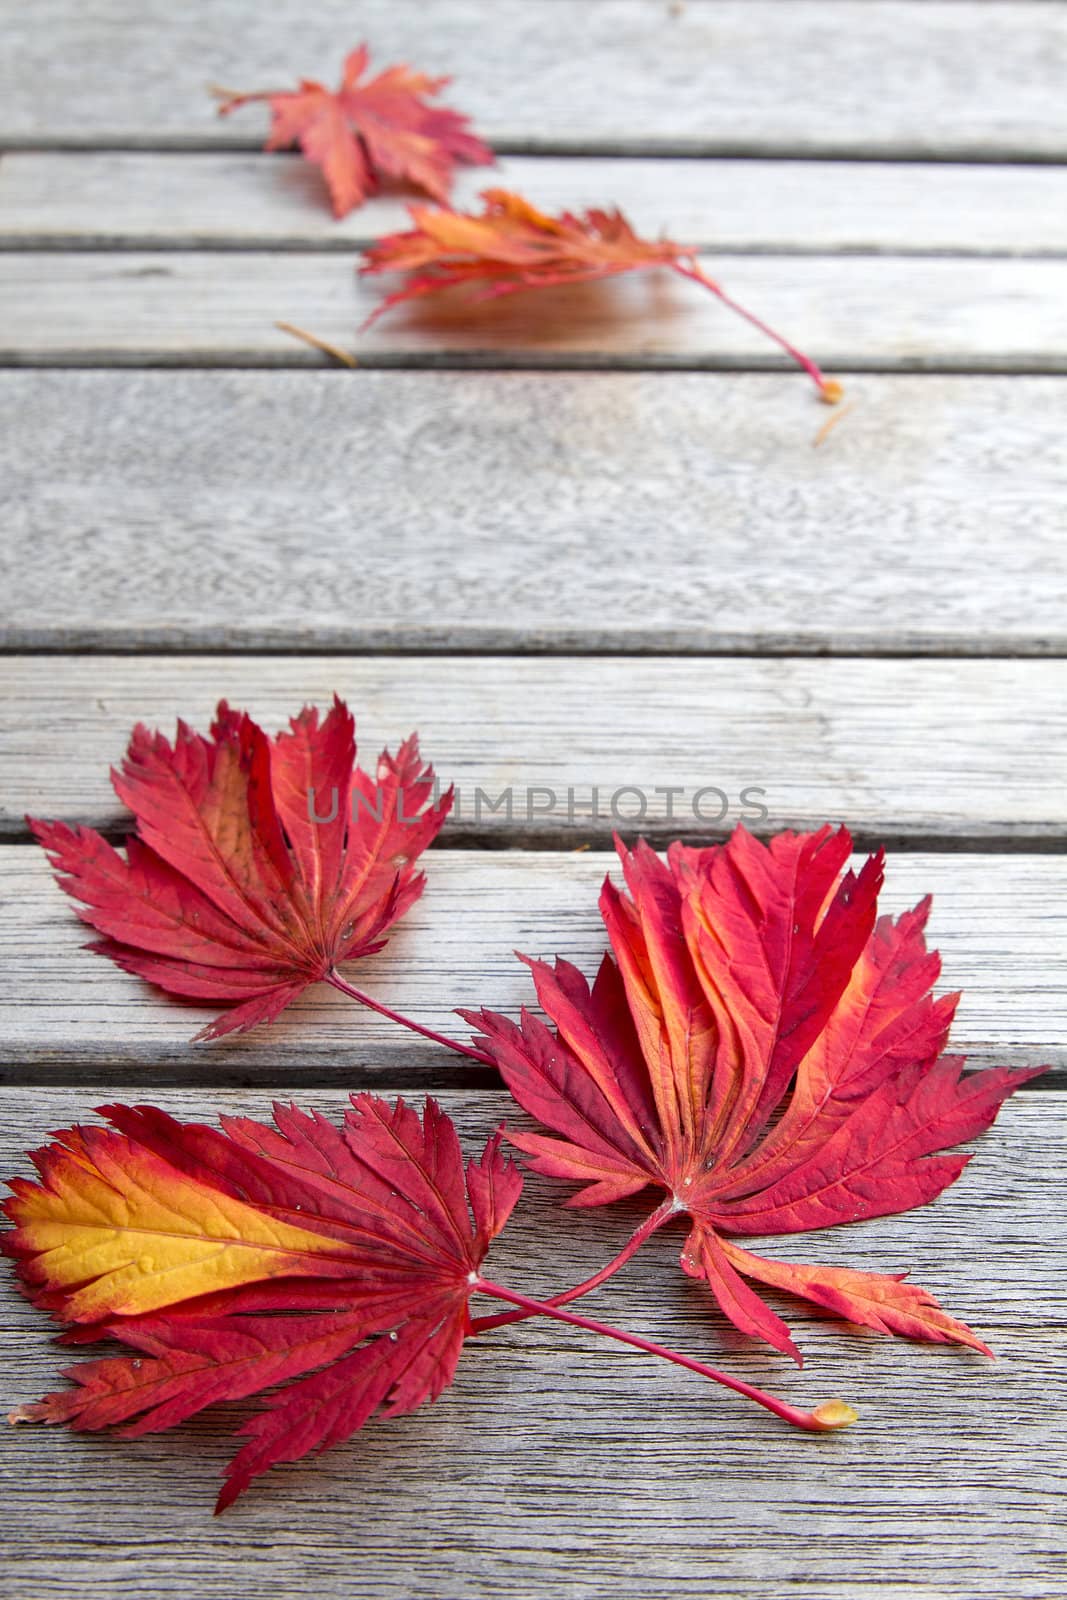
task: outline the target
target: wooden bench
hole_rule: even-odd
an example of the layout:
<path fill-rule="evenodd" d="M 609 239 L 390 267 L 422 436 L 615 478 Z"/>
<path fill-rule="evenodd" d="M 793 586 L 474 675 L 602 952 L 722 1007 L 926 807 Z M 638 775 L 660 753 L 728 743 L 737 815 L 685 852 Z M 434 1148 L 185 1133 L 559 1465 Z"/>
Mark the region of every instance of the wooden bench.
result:
<path fill-rule="evenodd" d="M 2 1592 L 19 1600 L 316 1595 L 386 1600 L 707 1600 L 965 1600 L 1064 1597 L 1065 1289 L 1067 630 L 1067 6 L 1027 0 L 365 0 L 361 3 L 4 0 L 0 97 L 0 465 L 4 706 L 0 748 L 0 1125 L 5 1173 L 27 1169 L 23 1151 L 108 1098 L 148 1099 L 189 1117 L 265 1110 L 278 1093 L 337 1113 L 356 1088 L 438 1094 L 471 1147 L 510 1107 L 490 1076 L 317 989 L 272 1027 L 206 1050 L 187 1043 L 209 1012 L 174 1003 L 81 950 L 85 935 L 24 827 L 26 811 L 123 831 L 106 775 L 134 722 L 204 724 L 223 694 L 274 728 L 304 701 L 349 698 L 365 756 L 418 727 L 427 755 L 469 798 L 429 861 L 428 893 L 360 977 L 373 994 L 446 1031 L 458 1003 L 516 1011 L 529 992 L 512 948 L 594 964 L 605 943 L 594 905 L 609 856 L 614 791 L 642 789 L 648 837 L 720 838 L 742 814 L 741 790 L 763 790 L 764 830 L 846 820 L 861 846 L 890 845 L 887 906 L 897 912 L 931 889 L 946 988 L 964 987 L 955 1041 L 977 1064 L 1050 1062 L 1052 1073 L 1008 1104 L 959 1184 L 929 1208 L 820 1236 L 818 1260 L 913 1274 L 994 1346 L 998 1359 L 864 1336 L 791 1305 L 806 1370 L 734 1334 L 673 1265 L 677 1239 L 658 1239 L 596 1299 L 604 1314 L 807 1404 L 841 1394 L 862 1414 L 848 1433 L 811 1439 L 689 1376 L 575 1331 L 524 1323 L 479 1339 L 439 1403 L 270 1477 L 218 1522 L 210 1505 L 240 1407 L 215 1408 L 170 1434 L 133 1441 L 6 1428 Z M 836 427 L 772 347 L 693 286 L 641 277 L 440 318 L 401 311 L 358 333 L 379 292 L 354 276 L 357 245 L 404 224 L 395 195 L 332 222 L 315 172 L 297 157 L 261 155 L 262 115 L 215 119 L 207 84 L 254 88 L 335 73 L 361 35 L 376 57 L 455 74 L 452 98 L 502 154 L 499 171 L 463 173 L 458 203 L 491 182 L 518 187 L 546 209 L 610 202 L 700 249 L 711 272 L 845 381 L 850 409 Z M 534 1179 L 493 1267 L 544 1293 L 593 1271 L 628 1234 L 626 1209 L 559 1216 L 560 1189 Z M 45 1392 L 64 1356 L 4 1275 L 5 1409 Z M 357 355 L 345 371 L 274 325 L 291 321 Z M 516 793 L 512 816 L 472 811 L 475 788 Z M 704 785 L 728 797 L 721 822 L 695 816 L 690 797 Z M 523 799 L 532 785 L 574 795 L 572 814 Z"/>

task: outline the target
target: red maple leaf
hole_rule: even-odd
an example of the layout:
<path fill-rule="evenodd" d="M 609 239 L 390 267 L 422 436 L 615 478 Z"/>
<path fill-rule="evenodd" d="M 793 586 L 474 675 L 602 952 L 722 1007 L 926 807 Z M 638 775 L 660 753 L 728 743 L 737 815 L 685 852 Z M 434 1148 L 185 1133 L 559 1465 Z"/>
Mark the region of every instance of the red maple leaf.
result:
<path fill-rule="evenodd" d="M 78 1345 L 113 1337 L 138 1353 L 83 1363 L 63 1373 L 77 1385 L 11 1412 L 11 1422 L 65 1423 L 82 1432 L 120 1425 L 126 1437 L 165 1430 L 217 1401 L 240 1399 L 289 1382 L 241 1432 L 249 1439 L 230 1465 L 217 1508 L 221 1511 L 271 1465 L 323 1450 L 350 1437 L 376 1413 L 396 1417 L 434 1399 L 451 1383 L 464 1341 L 494 1319 L 471 1320 L 468 1300 L 476 1293 L 603 1334 L 667 1359 L 738 1391 L 806 1431 L 825 1432 L 849 1425 L 856 1413 L 838 1401 L 806 1413 L 696 1361 L 486 1280 L 478 1270 L 522 1191 L 522 1176 L 501 1154 L 499 1130 L 465 1170 L 454 1125 L 431 1099 L 421 1120 L 412 1108 L 361 1093 L 338 1128 L 322 1115 L 275 1104 L 273 1125 L 224 1116 L 221 1130 L 182 1122 L 151 1106 L 98 1108 L 112 1126 L 62 1129 L 52 1145 L 31 1154 L 41 1182 L 14 1178 L 4 1212 L 15 1225 L 0 1241 L 34 1303 L 71 1327 L 61 1342 Z"/>
<path fill-rule="evenodd" d="M 228 94 L 218 109 L 222 116 L 249 102 L 266 100 L 271 108 L 272 128 L 264 149 L 271 151 L 299 144 L 307 159 L 321 166 L 328 186 L 335 216 L 340 218 L 362 204 L 382 175 L 413 184 L 444 204 L 448 200 L 456 163 L 493 164 L 493 152 L 468 130 L 468 118 L 447 108 L 426 104 L 452 81 L 446 77 L 432 78 L 399 64 L 360 84 L 370 58 L 365 44 L 346 57 L 341 88 L 335 92 L 312 80 L 301 80 L 299 90 Z"/>
<path fill-rule="evenodd" d="M 121 771 L 111 772 L 115 791 L 136 817 L 137 833 L 127 840 L 125 858 L 92 828 L 28 819 L 66 891 L 84 904 L 80 917 L 105 937 L 89 947 L 176 995 L 237 1004 L 196 1036 L 207 1040 L 272 1020 L 311 983 L 321 979 L 372 1005 L 340 977 L 337 966 L 383 948 L 389 928 L 421 894 L 424 879 L 414 862 L 439 831 L 451 805 L 451 791 L 432 807 L 433 772 L 421 762 L 415 736 L 379 759 L 376 782 L 355 765 L 354 719 L 337 698 L 324 720 L 307 707 L 273 740 L 247 715 L 220 703 L 209 739 L 179 721 L 175 742 L 136 726 Z"/>
<path fill-rule="evenodd" d="M 929 901 L 897 919 L 875 917 L 883 854 L 841 875 L 852 848 L 848 832 L 827 827 L 814 834 L 782 833 L 764 847 L 740 827 L 725 846 L 701 850 L 674 844 L 665 863 L 645 844 L 620 852 L 629 898 L 606 880 L 599 903 L 615 956 L 606 955 L 592 989 L 571 963 L 530 961 L 539 1001 L 556 1031 L 525 1011 L 518 1025 L 491 1011 L 460 1013 L 476 1027 L 516 1101 L 557 1136 L 509 1131 L 535 1171 L 584 1184 L 569 1205 L 606 1204 L 654 1185 L 668 1197 L 637 1231 L 617 1265 L 661 1225 L 684 1213 L 691 1223 L 680 1261 L 687 1274 L 704 1280 L 733 1324 L 801 1360 L 785 1324 L 750 1286 L 753 1281 L 791 1292 L 858 1324 L 915 1338 L 987 1347 L 923 1291 L 898 1277 L 765 1259 L 733 1243 L 734 1238 L 806 1231 L 907 1210 L 931 1200 L 958 1177 L 970 1156 L 941 1153 L 989 1128 L 1004 1098 L 1045 1069 L 993 1069 L 962 1076 L 963 1058 L 942 1054 L 958 996 L 930 997 L 941 966 L 923 939 Z"/>
<path fill-rule="evenodd" d="M 238 1399 L 298 1378 L 241 1430 L 249 1439 L 232 1463 L 216 1509 L 222 1510 L 270 1465 L 318 1452 L 351 1436 L 378 1410 L 395 1417 L 434 1399 L 451 1383 L 469 1323 L 468 1304 L 490 1241 L 506 1223 L 523 1182 L 492 1136 L 479 1161 L 464 1167 L 453 1124 L 431 1100 L 423 1115 L 365 1094 L 353 1097 L 342 1128 L 290 1106 L 275 1106 L 275 1127 L 240 1118 L 223 1118 L 224 1131 L 179 1123 L 155 1107 L 101 1107 L 114 1129 L 76 1128 L 57 1133 L 58 1143 L 35 1153 L 41 1184 L 15 1179 L 5 1209 L 17 1228 L 3 1237 L 34 1302 L 75 1327 L 66 1343 L 116 1337 L 139 1354 L 84 1363 L 64 1373 L 78 1384 L 14 1412 L 12 1421 L 64 1422 L 81 1431 L 122 1424 L 127 1437 L 164 1430 L 216 1401 Z"/>
<path fill-rule="evenodd" d="M 408 208 L 415 226 L 411 231 L 383 237 L 364 252 L 363 274 L 411 273 L 408 282 L 385 298 L 364 326 L 395 305 L 453 288 L 468 288 L 482 301 L 529 289 L 601 280 L 639 269 L 666 268 L 711 290 L 719 299 L 783 348 L 814 379 L 822 399 L 834 405 L 842 396 L 841 384 L 827 378 L 813 361 L 731 297 L 701 270 L 695 250 L 664 238 L 653 241 L 640 239 L 619 209 L 591 209 L 580 215 L 565 211 L 554 217 L 543 213 L 518 194 L 498 188 L 483 192 L 484 209 L 480 216 L 414 204 Z"/>

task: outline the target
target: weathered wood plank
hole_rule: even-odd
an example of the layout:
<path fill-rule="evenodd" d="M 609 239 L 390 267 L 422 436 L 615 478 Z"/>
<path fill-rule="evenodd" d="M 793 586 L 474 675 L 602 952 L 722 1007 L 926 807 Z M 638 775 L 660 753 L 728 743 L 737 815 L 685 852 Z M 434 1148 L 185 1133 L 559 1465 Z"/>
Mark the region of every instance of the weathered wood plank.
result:
<path fill-rule="evenodd" d="M 549 210 L 616 203 L 647 236 L 661 233 L 717 253 L 738 252 L 1055 255 L 1067 252 L 1067 167 L 796 161 L 516 157 L 503 159 L 495 169 L 462 168 L 453 194 L 456 207 L 470 207 L 488 184 L 516 189 Z M 160 249 L 255 248 L 347 251 L 410 224 L 406 207 L 415 195 L 391 194 L 373 200 L 338 223 L 325 203 L 322 176 L 297 155 L 40 151 L 9 153 L 0 160 L 0 249 L 89 248 Z"/>
<path fill-rule="evenodd" d="M 208 365 L 323 366 L 329 359 L 275 326 L 283 319 L 355 354 L 363 365 L 714 370 L 788 368 L 792 365 L 771 341 L 701 288 L 664 270 L 600 283 L 555 287 L 472 305 L 458 291 L 397 308 L 368 329 L 361 326 L 383 297 L 383 287 L 358 277 L 350 260 L 335 255 L 247 252 L 238 261 L 225 253 L 170 252 L 0 252 L 0 363 L 15 365 Z M 727 265 L 705 257 L 702 266 L 754 312 L 764 316 L 828 370 L 1067 372 L 1067 260 L 734 256 Z"/>
<path fill-rule="evenodd" d="M 212 1047 L 192 1047 L 188 1040 L 216 1012 L 167 998 L 83 949 L 87 937 L 70 901 L 54 884 L 41 851 L 27 847 L 0 847 L 0 897 L 6 911 L 0 937 L 0 1073 L 10 1082 L 261 1083 L 485 1082 L 488 1074 L 317 985 L 270 1027 Z M 530 979 L 513 950 L 549 958 L 561 954 L 592 974 L 607 944 L 595 903 L 604 872 L 618 870 L 609 854 L 440 852 L 428 858 L 429 888 L 382 953 L 359 964 L 359 982 L 373 996 L 447 1035 L 467 1036 L 452 1008 L 485 1004 L 512 1014 L 531 999 Z M 1062 1004 L 1062 973 L 1067 950 L 1067 857 L 892 854 L 890 858 L 884 906 L 897 914 L 931 890 L 936 898 L 930 938 L 944 955 L 943 990 L 964 989 L 953 1042 L 977 1064 L 1067 1064 L 1067 1025 Z"/>
<path fill-rule="evenodd" d="M 1067 383 L 1057 379 L 853 378 L 853 408 L 818 450 L 811 443 L 828 413 L 810 400 L 800 376 L 374 373 L 0 373 L 0 522 L 8 561 L 0 608 L 0 639 L 7 648 L 399 649 L 1041 653 L 1067 651 Z"/>
<path fill-rule="evenodd" d="M 327 705 L 337 691 L 357 713 L 364 760 L 416 728 L 443 781 L 460 787 L 450 829 L 464 837 L 570 843 L 609 840 L 612 829 L 642 827 L 655 837 L 720 837 L 742 820 L 763 830 L 817 825 L 840 816 L 863 838 L 1024 847 L 1027 842 L 1061 843 L 1067 832 L 1067 666 L 1060 662 L 762 659 L 298 657 L 9 657 L 5 728 L 0 734 L 0 835 L 26 837 L 23 813 L 49 814 L 114 830 L 125 818 L 107 779 L 137 721 L 172 732 L 177 715 L 206 728 L 220 697 L 247 708 L 269 728 L 281 726 L 306 701 Z"/>
<path fill-rule="evenodd" d="M 0 142 L 9 145 L 254 145 L 263 138 L 266 112 L 218 121 L 206 90 L 210 82 L 251 89 L 289 86 L 300 75 L 336 80 L 344 51 L 366 36 L 380 66 L 399 59 L 457 78 L 451 95 L 492 143 L 511 149 L 920 156 L 1064 158 L 1067 142 L 1062 86 L 1067 47 L 1067 18 L 1061 6 L 1039 3 L 972 4 L 929 0 L 769 0 L 685 0 L 679 5 L 637 0 L 553 0 L 551 5 L 502 0 L 487 8 L 477 0 L 364 0 L 356 17 L 342 0 L 320 0 L 312 15 L 295 0 L 264 8 L 246 0 L 219 7 L 202 0 L 175 7 L 158 0 L 99 0 L 89 9 L 71 0 L 39 0 L 29 8 L 8 0 L 4 7 L 5 60 L 0 82 Z"/>
<path fill-rule="evenodd" d="M 905 1270 L 948 1303 L 956 1314 L 987 1329 L 1044 1327 L 1067 1320 L 1067 1277 L 1052 1270 L 1067 1220 L 1057 1201 L 1064 1182 L 1059 1156 L 1067 1140 L 1067 1092 L 1027 1089 L 1006 1102 L 993 1129 L 964 1147 L 974 1153 L 964 1175 L 935 1202 L 910 1212 L 752 1245 L 785 1259 L 884 1271 Z M 648 1194 L 607 1208 L 560 1209 L 575 1186 L 526 1173 L 523 1200 L 493 1251 L 494 1270 L 540 1295 L 576 1282 L 617 1253 L 646 1209 Z M 0 1171 L 31 1174 L 24 1152 L 46 1142 L 54 1129 L 92 1120 L 94 1106 L 114 1093 L 106 1079 L 75 1086 L 0 1088 Z M 214 1123 L 223 1114 L 270 1118 L 273 1099 L 291 1097 L 284 1082 L 258 1087 L 160 1087 L 151 1100 L 176 1116 Z M 593 1301 L 607 1319 L 653 1315 L 659 1308 L 648 1302 L 648 1279 L 667 1289 L 680 1234 L 667 1230 Z M 503 1120 L 515 1128 L 536 1126 L 503 1089 L 441 1090 L 434 1096 L 456 1122 L 464 1149 L 474 1154 Z M 683 1283 L 662 1309 L 672 1320 L 719 1342 L 720 1352 L 763 1354 L 729 1329 L 698 1287 Z M 776 1300 L 816 1343 L 842 1324 L 784 1293 Z M 301 1092 L 296 1103 L 320 1108 L 338 1121 L 348 1103 L 348 1086 Z M 843 1352 L 880 1349 L 884 1342 L 872 1333 L 849 1334 Z M 55 1355 L 45 1342 L 27 1354 L 33 1382 Z M 809 1388 L 811 1381 L 768 1350 L 767 1363 Z M 545 1257 L 545 1224 L 551 1224 L 562 1251 L 560 1261 Z M 384 1076 L 374 1092 L 420 1101 Z M 888 1347 L 916 1356 L 919 1347 L 899 1342 Z M 551 1346 L 556 1331 L 534 1323 L 541 1331 Z M 30 1310 L 31 1325 L 41 1328 L 40 1314 Z M 0 1279 L 6 1289 L 10 1270 L 5 1264 Z M 955 1352 L 955 1361 L 970 1364 L 970 1356 Z M 612 1350 L 594 1338 L 590 1349 Z M 5 1293 L 2 1314 L 11 1315 Z"/>
<path fill-rule="evenodd" d="M 588 1305 L 591 1311 L 700 1355 L 805 1404 L 840 1393 L 857 1405 L 861 1420 L 847 1433 L 813 1440 L 685 1374 L 578 1332 L 528 1324 L 499 1331 L 465 1352 L 454 1387 L 431 1409 L 368 1430 L 317 1461 L 275 1471 L 220 1523 L 209 1520 L 215 1475 L 233 1449 L 230 1434 L 250 1407 L 219 1407 L 170 1434 L 128 1442 L 33 1428 L 5 1429 L 7 1592 L 19 1600 L 202 1595 L 211 1600 L 304 1588 L 401 1600 L 446 1594 L 462 1600 L 524 1600 L 535 1592 L 586 1600 L 605 1594 L 785 1600 L 800 1584 L 831 1600 L 1044 1600 L 1064 1594 L 1062 1340 L 1063 1296 L 1048 1267 L 1063 1244 L 1063 1106 L 1047 1093 L 1010 1102 L 958 1187 L 921 1212 L 774 1244 L 772 1253 L 894 1271 L 906 1267 L 991 1340 L 999 1360 L 851 1334 L 782 1302 L 808 1357 L 804 1374 L 729 1332 L 674 1264 L 677 1239 L 656 1241 Z M 531 1178 L 519 1210 L 490 1257 L 499 1279 L 546 1291 L 587 1274 L 623 1241 L 637 1211 L 560 1214 L 558 1189 Z M 5 1273 L 2 1308 L 10 1403 L 38 1397 L 62 1362 L 42 1317 L 16 1295 Z M 94 1094 L 6 1090 L 0 1098 L 4 1170 L 26 1169 L 21 1150 L 85 1113 Z M 268 1112 L 265 1095 L 165 1091 L 155 1098 L 181 1116 Z M 503 1096 L 442 1097 L 472 1149 L 505 1108 Z M 342 1097 L 320 1093 L 315 1101 L 337 1116 Z"/>

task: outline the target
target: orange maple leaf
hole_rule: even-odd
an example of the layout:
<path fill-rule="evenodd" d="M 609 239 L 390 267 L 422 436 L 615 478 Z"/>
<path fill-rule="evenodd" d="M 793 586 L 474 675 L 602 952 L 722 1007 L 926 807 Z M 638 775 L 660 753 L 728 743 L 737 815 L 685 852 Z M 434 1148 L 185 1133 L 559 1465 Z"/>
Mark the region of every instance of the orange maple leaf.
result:
<path fill-rule="evenodd" d="M 427 105 L 451 80 L 414 72 L 405 65 L 392 66 L 364 83 L 359 82 L 369 63 L 369 51 L 364 43 L 347 56 L 340 90 L 333 92 L 314 80 L 302 80 L 297 91 L 270 91 L 227 95 L 218 110 L 223 116 L 248 103 L 265 99 L 271 108 L 272 128 L 264 149 L 272 151 L 298 144 L 308 159 L 322 167 L 336 218 L 360 206 L 382 176 L 407 181 L 445 204 L 451 188 L 455 163 L 493 164 L 493 152 L 468 130 L 468 117 L 447 108 Z"/>
<path fill-rule="evenodd" d="M 565 211 L 554 217 L 538 210 L 519 194 L 499 188 L 483 191 L 484 211 L 478 215 L 414 204 L 408 208 L 415 226 L 410 231 L 384 237 L 365 250 L 362 274 L 412 273 L 406 284 L 386 297 L 364 326 L 395 305 L 452 287 L 473 286 L 480 301 L 527 289 L 600 280 L 638 269 L 667 268 L 708 288 L 724 303 L 773 340 L 813 378 L 825 403 L 834 404 L 841 398 L 842 385 L 826 377 L 811 359 L 735 300 L 701 270 L 695 250 L 666 238 L 652 241 L 640 238 L 621 211 L 592 208 L 579 215 Z"/>

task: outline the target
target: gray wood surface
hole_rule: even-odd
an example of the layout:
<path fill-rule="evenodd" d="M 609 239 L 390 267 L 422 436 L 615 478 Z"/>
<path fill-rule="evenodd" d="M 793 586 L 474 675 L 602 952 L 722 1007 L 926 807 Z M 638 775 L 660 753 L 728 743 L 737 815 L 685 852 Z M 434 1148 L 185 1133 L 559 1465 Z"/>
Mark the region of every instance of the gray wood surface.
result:
<path fill-rule="evenodd" d="M 829 416 L 798 376 L 376 373 L 66 372 L 0 373 L 0 519 L 7 569 L 0 595 L 0 640 L 8 648 L 410 649 L 929 652 L 1033 655 L 1067 650 L 1067 383 L 1057 379 L 853 377 L 852 407 L 818 449 L 812 441 Z"/>
<path fill-rule="evenodd" d="M 209 1506 L 244 1406 L 217 1407 L 172 1433 L 129 1442 L 28 1427 L 2 1431 L 8 1523 L 5 1591 L 18 1600 L 119 1599 L 197 1594 L 209 1600 L 310 1589 L 404 1600 L 527 1600 L 532 1593 L 596 1600 L 609 1590 L 636 1600 L 725 1598 L 779 1600 L 803 1591 L 833 1600 L 1055 1600 L 1067 1593 L 1062 1502 L 1067 1451 L 1062 1356 L 1063 1286 L 1049 1269 L 1064 1241 L 1062 1144 L 1067 1118 L 1060 1096 L 1029 1093 L 1009 1104 L 959 1184 L 926 1209 L 820 1235 L 773 1242 L 768 1254 L 912 1273 L 990 1341 L 999 1359 L 852 1333 L 782 1301 L 807 1357 L 805 1371 L 729 1332 L 675 1265 L 678 1239 L 660 1238 L 587 1304 L 589 1311 L 699 1355 L 805 1404 L 840 1394 L 859 1408 L 860 1422 L 843 1434 L 811 1439 L 687 1374 L 579 1332 L 529 1323 L 490 1335 L 464 1352 L 454 1387 L 434 1406 L 397 1422 L 378 1424 L 318 1460 L 275 1470 L 223 1519 L 212 1523 Z M 623 1242 L 637 1209 L 561 1214 L 561 1188 L 530 1178 L 519 1211 L 489 1258 L 499 1280 L 545 1292 L 585 1275 Z M 60 1362 L 44 1318 L 14 1294 L 6 1272 L 0 1311 L 7 1349 L 5 1401 L 14 1405 L 53 1387 Z M 112 1093 L 5 1089 L 0 1098 L 4 1171 L 28 1170 L 21 1151 Z M 266 1094 L 167 1090 L 153 1097 L 179 1115 L 268 1114 Z M 472 1150 L 508 1106 L 503 1095 L 441 1096 Z M 313 1101 L 337 1116 L 344 1097 L 320 1092 Z"/>
<path fill-rule="evenodd" d="M 8 696 L 0 747 L 3 788 L 0 833 L 25 837 L 25 811 L 116 828 L 124 816 L 107 779 L 137 720 L 172 733 L 177 715 L 206 729 L 220 697 L 246 708 L 273 731 L 308 701 L 325 706 L 340 692 L 357 714 L 364 763 L 416 729 L 444 784 L 455 782 L 461 794 L 449 829 L 458 835 L 574 845 L 609 838 L 613 827 L 642 828 L 659 838 L 721 836 L 743 819 L 765 831 L 844 818 L 857 837 L 961 845 L 1062 846 L 1067 832 L 1067 669 L 1061 661 L 555 658 L 459 657 L 108 657 L 94 661 L 91 673 L 79 657 L 32 656 L 5 660 Z"/>
<path fill-rule="evenodd" d="M 188 1040 L 216 1011 L 171 999 L 84 949 L 87 933 L 35 846 L 0 847 L 0 1070 L 7 1082 L 241 1083 L 350 1084 L 388 1080 L 426 1085 L 486 1081 L 486 1071 L 412 1035 L 321 985 L 309 991 L 273 1025 L 216 1045 L 192 1047 Z M 385 951 L 352 967 L 352 980 L 386 1004 L 452 1037 L 468 1037 L 453 1007 L 486 1005 L 513 1014 L 533 997 L 528 971 L 513 957 L 514 949 L 545 958 L 563 954 L 592 975 L 607 944 L 595 903 L 605 872 L 618 870 L 613 855 L 594 853 L 444 851 L 427 856 L 428 886 L 422 899 L 397 929 Z M 930 940 L 943 954 L 942 992 L 963 991 L 953 1042 L 977 1064 L 1041 1064 L 1067 1069 L 1067 1020 L 1061 999 L 1067 953 L 1067 857 L 892 853 L 883 905 L 895 914 L 934 893 Z"/>
<path fill-rule="evenodd" d="M 0 85 L 0 142 L 7 144 L 256 145 L 267 127 L 264 109 L 219 121 L 205 90 L 210 82 L 244 90 L 287 88 L 300 76 L 336 80 L 344 52 L 366 37 L 380 66 L 404 59 L 429 72 L 455 74 L 452 102 L 469 113 L 490 142 L 510 148 L 736 153 L 1063 157 L 1067 152 L 1062 73 L 1067 56 L 1067 13 L 1041 0 L 973 3 L 962 0 L 681 0 L 493 0 L 364 0 L 356 12 L 342 0 L 322 0 L 310 11 L 296 0 L 266 6 L 239 0 L 222 7 L 200 0 L 176 8 L 162 0 L 36 0 L 32 7 L 6 0 L 2 13 L 6 50 Z"/>
<path fill-rule="evenodd" d="M 373 366 L 608 367 L 684 369 L 796 369 L 771 341 L 702 287 L 663 270 L 630 274 L 607 283 L 556 286 L 484 302 L 473 311 L 459 291 L 394 309 L 368 329 L 362 325 L 396 280 L 361 280 L 349 259 L 332 254 L 177 252 L 0 252 L 0 362 L 10 364 L 323 366 L 331 360 L 275 326 L 279 320 L 294 323 Z M 726 290 L 829 370 L 1067 372 L 1067 260 L 747 256 L 701 259 Z"/>
<path fill-rule="evenodd" d="M 479 192 L 490 185 L 516 189 L 549 210 L 618 204 L 642 234 L 668 237 L 715 252 L 1059 255 L 1067 252 L 1067 167 L 1051 165 L 730 160 L 516 157 L 502 159 L 495 168 L 460 168 L 452 202 L 460 209 L 477 206 Z M 347 253 L 377 237 L 410 226 L 407 206 L 417 195 L 394 193 L 377 197 L 338 222 L 329 211 L 321 174 L 296 154 L 14 151 L 0 158 L 0 248 L 246 249 L 251 248 L 334 250 Z"/>
<path fill-rule="evenodd" d="M 220 1523 L 209 1512 L 244 1406 L 219 1407 L 170 1435 L 128 1442 L 1 1425 L 0 1591 L 16 1600 L 227 1600 L 309 1593 L 327 1600 L 603 1600 L 1067 1600 L 1064 1215 L 1067 706 L 1067 5 L 1036 0 L 492 0 L 276 0 L 0 1 L 0 650 L 0 683 L 0 1145 L 5 1173 L 28 1170 L 23 1151 L 108 1098 L 152 1099 L 189 1118 L 266 1110 L 274 1092 L 339 1113 L 350 1087 L 439 1091 L 471 1150 L 511 1108 L 492 1075 L 317 986 L 271 1028 L 206 1049 L 188 1042 L 211 1012 L 172 1000 L 82 949 L 87 935 L 21 822 L 24 809 L 122 829 L 106 777 L 134 722 L 204 721 L 224 693 L 271 724 L 340 688 L 358 711 L 364 757 L 418 725 L 427 755 L 462 787 L 464 811 L 428 859 L 428 893 L 353 979 L 430 1026 L 461 1034 L 457 1003 L 515 1011 L 531 992 L 513 947 L 594 966 L 605 944 L 595 905 L 617 788 L 647 789 L 646 833 L 709 838 L 748 812 L 741 789 L 766 789 L 763 829 L 839 818 L 892 846 L 884 906 L 898 912 L 931 889 L 944 992 L 963 988 L 954 1043 L 978 1065 L 1050 1062 L 1054 1071 L 1008 1105 L 958 1186 L 924 1210 L 769 1247 L 782 1257 L 912 1273 L 992 1343 L 999 1360 L 856 1334 L 782 1299 L 808 1361 L 804 1373 L 729 1331 L 675 1264 L 679 1239 L 659 1239 L 588 1308 L 810 1405 L 840 1394 L 862 1413 L 849 1433 L 813 1440 L 689 1375 L 577 1332 L 532 1324 L 497 1331 L 465 1353 L 455 1387 L 435 1406 L 270 1477 Z M 356 245 L 406 222 L 398 193 L 335 225 L 307 163 L 261 154 L 266 107 L 219 120 L 207 85 L 253 90 L 336 73 L 361 36 L 376 59 L 456 75 L 447 97 L 505 152 L 501 166 L 462 174 L 458 202 L 501 182 L 548 206 L 619 202 L 640 226 L 700 246 L 725 288 L 847 379 L 849 411 L 829 414 L 768 344 L 699 289 L 661 275 L 467 309 L 405 310 L 357 332 L 385 289 L 354 278 Z M 501 1280 L 545 1294 L 586 1275 L 618 1249 L 640 1210 L 562 1213 L 563 1187 L 535 1179 L 491 1262 Z M 63 1354 L 3 1272 L 4 1410 L 54 1387 Z M 343 371 L 273 326 L 282 319 L 355 352 L 363 370 Z M 727 799 L 722 823 L 692 817 L 693 792 L 714 785 Z M 473 805 L 512 786 L 512 818 Z"/>

